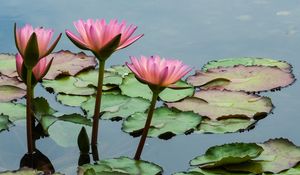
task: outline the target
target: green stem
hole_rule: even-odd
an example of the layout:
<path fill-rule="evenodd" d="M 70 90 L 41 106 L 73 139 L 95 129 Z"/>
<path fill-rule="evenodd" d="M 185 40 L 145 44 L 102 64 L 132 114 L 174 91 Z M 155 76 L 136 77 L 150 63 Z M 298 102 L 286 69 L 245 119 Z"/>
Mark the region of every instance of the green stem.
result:
<path fill-rule="evenodd" d="M 26 107 L 26 120 L 27 136 L 27 140 L 28 154 L 33 154 L 34 150 L 33 141 L 32 124 L 32 114 L 31 110 L 32 104 L 31 105 L 32 99 L 32 86 L 31 88 L 32 69 L 28 69 L 27 72 L 27 90 Z"/>
<path fill-rule="evenodd" d="M 95 106 L 94 111 L 93 122 L 92 133 L 92 137 L 91 146 L 93 147 L 97 145 L 98 133 L 99 121 L 100 115 L 100 111 L 101 103 L 102 93 L 103 79 L 104 75 L 105 61 L 102 61 L 99 59 L 100 60 L 99 64 L 98 81 L 97 92 Z"/>
<path fill-rule="evenodd" d="M 153 91 L 153 94 L 151 104 L 149 108 L 147 119 L 145 124 L 141 138 L 135 154 L 134 159 L 136 160 L 140 160 L 140 158 L 145 142 L 147 137 L 148 131 L 149 130 L 152 118 L 156 103 L 159 93 L 158 91 Z"/>

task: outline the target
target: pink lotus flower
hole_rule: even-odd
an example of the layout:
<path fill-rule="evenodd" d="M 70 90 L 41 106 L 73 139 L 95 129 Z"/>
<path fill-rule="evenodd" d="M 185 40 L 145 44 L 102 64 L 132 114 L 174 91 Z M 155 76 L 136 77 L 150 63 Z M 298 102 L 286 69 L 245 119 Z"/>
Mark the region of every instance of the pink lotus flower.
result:
<path fill-rule="evenodd" d="M 122 49 L 130 45 L 137 40 L 143 36 L 143 34 L 135 36 L 132 36 L 135 31 L 137 27 L 133 25 L 127 27 L 125 21 L 118 23 L 117 19 L 111 20 L 108 24 L 104 19 L 98 20 L 89 19 L 86 21 L 80 20 L 74 23 L 74 27 L 75 26 L 80 36 L 77 36 L 70 31 L 66 29 L 66 34 L 75 45 L 82 49 L 89 50 L 93 51 L 94 53 L 98 53 L 110 42 L 116 37 L 121 34 L 119 41 L 115 47 L 111 51 L 111 53 L 107 54 L 108 56 L 117 50 Z"/>
<path fill-rule="evenodd" d="M 179 80 L 189 72 L 191 71 L 191 67 L 190 69 L 187 65 L 184 65 L 181 61 L 177 60 L 173 60 L 162 58 L 162 59 L 158 56 L 152 56 L 148 58 L 142 55 L 139 61 L 135 56 L 130 58 L 132 63 L 131 64 L 127 63 L 126 64 L 129 68 L 136 76 L 139 79 L 143 82 L 144 82 L 151 85 L 155 85 L 161 87 L 166 87 L 178 81 Z"/>
<path fill-rule="evenodd" d="M 53 34 L 53 30 L 49 29 L 45 29 L 41 27 L 33 29 L 32 25 L 27 24 L 22 28 L 16 28 L 16 24 L 15 27 L 15 39 L 17 48 L 19 52 L 22 56 L 24 58 L 26 50 L 28 46 L 29 41 L 32 37 L 34 33 L 36 35 L 37 43 L 38 49 L 37 47 L 38 53 L 38 59 L 42 58 L 46 56 L 52 52 L 59 40 L 61 36 L 61 34 L 60 34 L 50 47 L 48 47 L 52 38 Z"/>
<path fill-rule="evenodd" d="M 39 60 L 39 61 L 33 69 L 32 72 L 36 81 L 36 82 L 41 80 L 47 73 L 49 69 L 52 62 L 52 58 L 51 60 L 47 57 L 45 57 Z M 24 63 L 22 56 L 18 53 L 16 56 L 16 62 L 17 72 L 18 74 L 24 82 L 26 82 L 25 79 L 27 77 L 23 74 L 27 72 L 23 70 L 25 68 L 26 70 L 26 68 L 23 63 Z"/>

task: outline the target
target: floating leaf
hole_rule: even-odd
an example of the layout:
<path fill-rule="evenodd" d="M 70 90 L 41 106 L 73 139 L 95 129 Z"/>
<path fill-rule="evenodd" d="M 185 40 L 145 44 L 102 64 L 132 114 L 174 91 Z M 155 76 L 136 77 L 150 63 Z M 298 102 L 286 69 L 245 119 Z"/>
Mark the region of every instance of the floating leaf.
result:
<path fill-rule="evenodd" d="M 14 77 L 18 75 L 16 71 L 16 62 L 15 55 L 9 54 L 0 54 L 0 73 L 9 77 Z"/>
<path fill-rule="evenodd" d="M 124 78 L 126 76 L 130 73 L 131 73 L 131 70 L 125 65 L 115 65 L 113 66 L 110 67 L 112 68 L 108 68 L 107 71 L 111 72 L 116 73 L 122 77 Z"/>
<path fill-rule="evenodd" d="M 21 169 L 14 171 L 10 171 L 0 172 L 0 175 L 38 175 L 45 174 L 41 171 L 40 171 L 28 168 L 21 168 Z M 54 175 L 62 175 L 64 174 L 56 173 L 51 174 Z"/>
<path fill-rule="evenodd" d="M 54 53 L 51 54 L 46 57 L 51 58 L 53 58 L 53 61 L 48 73 L 47 74 L 44 78 L 47 79 L 51 80 L 56 78 L 57 76 L 62 75 L 71 75 L 71 76 L 75 75 L 81 71 L 85 69 L 93 68 L 97 65 L 97 61 L 94 57 L 88 56 L 82 52 L 76 54 L 69 51 L 67 51 L 61 50 L 61 51 Z"/>
<path fill-rule="evenodd" d="M 244 57 L 240 58 L 230 58 L 217 60 L 213 61 L 209 61 L 208 63 L 203 66 L 202 70 L 205 71 L 212 68 L 227 67 L 233 67 L 238 65 L 251 66 L 260 66 L 277 67 L 285 71 L 291 71 L 291 65 L 284 61 L 277 60 L 266 58 L 261 58 L 247 57 Z"/>
<path fill-rule="evenodd" d="M 26 88 L 25 84 L 18 80 L 17 77 L 9 77 L 4 75 L 0 75 L 0 94 L 1 94 L 0 98 L 0 102 L 5 102 L 20 98 L 22 98 L 26 93 Z"/>
<path fill-rule="evenodd" d="M 226 133 L 241 132 L 250 128 L 253 127 L 256 122 L 255 120 L 243 119 L 234 118 L 230 118 L 228 119 L 224 119 L 216 121 L 214 120 L 207 119 L 203 119 L 200 126 L 198 127 L 196 132 L 205 133 Z"/>
<path fill-rule="evenodd" d="M 140 98 L 134 98 L 118 94 L 117 95 L 113 94 L 103 94 L 102 97 L 101 111 L 106 112 L 102 115 L 101 119 L 112 119 L 118 117 L 125 118 L 135 113 L 136 112 L 143 112 L 149 108 L 150 102 L 147 100 Z M 93 116 L 94 109 L 95 103 L 95 97 L 92 98 L 91 98 L 87 101 L 83 103 L 82 102 L 81 108 L 85 111 L 86 111 L 89 117 Z"/>
<path fill-rule="evenodd" d="M 193 168 L 195 169 L 190 169 L 189 172 L 176 173 L 172 175 L 254 175 L 256 174 L 250 173 L 241 173 L 229 172 L 225 170 L 221 169 L 209 169 Z"/>
<path fill-rule="evenodd" d="M 10 124 L 9 117 L 6 115 L 0 115 L 0 132 L 4 130 L 7 130 Z"/>
<path fill-rule="evenodd" d="M 295 166 L 299 161 L 300 163 L 300 148 L 294 145 L 293 143 L 286 139 L 272 139 L 260 145 L 264 150 L 260 156 L 255 160 L 252 160 L 246 163 L 241 164 L 237 165 L 226 166 L 225 168 L 233 171 L 237 171 L 252 172 L 257 174 L 265 172 L 279 173 L 280 172 L 291 168 Z"/>
<path fill-rule="evenodd" d="M 132 97 L 140 97 L 144 98 L 148 100 L 151 100 L 152 96 L 152 92 L 148 86 L 149 85 L 144 84 L 140 82 L 135 78 L 134 74 L 130 74 L 124 78 L 123 83 L 119 86 L 121 90 L 122 94 Z M 167 88 L 163 91 L 160 93 L 159 97 L 164 101 L 168 101 L 170 102 L 177 101 L 189 96 L 192 96 L 194 92 L 194 88 L 190 85 L 183 81 L 180 81 L 173 85 L 180 87 L 188 87 L 184 89 L 173 89 Z"/>
<path fill-rule="evenodd" d="M 72 95 L 90 95 L 95 93 L 95 88 L 91 87 L 77 87 L 73 84 L 76 83 L 78 80 L 76 78 L 69 76 L 65 77 L 63 77 L 59 79 L 53 80 L 44 80 L 42 84 L 46 89 L 51 90 L 52 90 L 57 93 L 60 93 Z"/>
<path fill-rule="evenodd" d="M 84 82 L 88 85 L 92 85 L 96 87 L 98 86 L 98 69 L 94 70 L 92 70 L 80 73 L 76 77 Z M 104 76 L 103 85 L 120 85 L 122 82 L 123 78 L 119 75 L 116 73 L 105 71 Z"/>
<path fill-rule="evenodd" d="M 197 71 L 195 75 L 188 77 L 187 82 L 195 86 L 199 86 L 203 89 L 225 89 L 229 90 L 238 91 L 257 92 L 269 90 L 278 89 L 282 87 L 285 87 L 293 83 L 295 79 L 292 73 L 284 71 L 276 67 L 272 67 L 254 66 L 248 67 L 241 65 L 233 67 L 223 68 L 209 69 L 207 72 Z"/>
<path fill-rule="evenodd" d="M 141 160 L 135 160 L 125 157 L 120 157 L 118 158 L 108 159 L 106 160 L 98 161 L 97 164 L 86 164 L 82 166 L 80 166 L 78 171 L 78 175 L 83 175 L 87 170 L 92 169 L 98 174 L 107 174 L 112 173 L 115 175 L 121 175 L 122 173 L 126 175 L 158 175 L 162 174 L 163 171 L 161 167 L 153 163 L 148 162 Z"/>
<path fill-rule="evenodd" d="M 195 93 L 193 97 L 185 99 L 179 102 L 171 103 L 167 103 L 167 107 L 174 107 L 182 111 L 192 111 L 199 114 L 199 115 L 207 117 L 213 120 L 224 118 L 252 118 L 259 119 L 264 117 L 272 110 L 273 106 L 270 98 L 266 97 L 262 97 L 255 95 L 249 95 L 243 92 L 217 91 L 219 90 L 204 90 Z"/>
<path fill-rule="evenodd" d="M 57 101 L 58 101 L 63 104 L 65 105 L 72 106 L 79 106 L 84 102 L 88 100 L 89 98 L 88 96 L 84 96 L 70 95 L 58 94 L 56 97 Z"/>
<path fill-rule="evenodd" d="M 26 115 L 26 106 L 22 104 L 15 104 L 11 102 L 2 102 L 4 103 L 0 103 L 0 115 L 5 115 L 9 116 L 9 120 L 12 122 L 22 119 L 25 119 Z"/>
<path fill-rule="evenodd" d="M 154 113 L 148 134 L 148 136 L 153 137 L 158 137 L 168 139 L 175 135 L 183 134 L 185 133 L 189 133 L 200 124 L 202 117 L 192 112 L 176 112 L 164 107 L 162 107 L 155 110 Z M 145 124 L 147 117 L 147 113 L 135 113 L 126 119 L 123 123 L 122 130 L 128 133 L 137 133 L 141 134 Z"/>
<path fill-rule="evenodd" d="M 224 165 L 233 164 L 237 164 L 248 161 L 259 156 L 263 151 L 262 147 L 254 143 L 234 143 L 230 144 L 226 144 L 219 146 L 215 146 L 208 149 L 204 155 L 195 158 L 189 163 L 193 166 L 198 166 L 208 168 L 218 167 Z"/>

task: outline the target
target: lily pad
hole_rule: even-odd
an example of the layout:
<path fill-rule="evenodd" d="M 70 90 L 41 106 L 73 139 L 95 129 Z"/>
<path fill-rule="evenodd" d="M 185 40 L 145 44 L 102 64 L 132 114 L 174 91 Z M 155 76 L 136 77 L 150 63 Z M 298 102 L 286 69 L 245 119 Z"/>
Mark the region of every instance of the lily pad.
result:
<path fill-rule="evenodd" d="M 58 101 L 63 104 L 69 106 L 80 106 L 81 104 L 89 99 L 89 96 L 85 96 L 71 95 L 58 94 L 56 97 L 57 101 Z"/>
<path fill-rule="evenodd" d="M 169 139 L 173 136 L 186 133 L 187 134 L 191 133 L 201 122 L 202 118 L 198 115 L 192 112 L 181 112 L 173 111 L 164 107 L 160 107 L 162 108 L 155 109 L 148 134 L 149 137 L 157 137 L 165 139 Z M 123 122 L 122 129 L 125 132 L 130 133 L 134 135 L 137 133 L 141 134 L 145 124 L 147 117 L 147 113 L 135 113 L 129 117 Z"/>
<path fill-rule="evenodd" d="M 91 95 L 95 93 L 96 92 L 95 88 L 91 87 L 76 87 L 74 84 L 78 81 L 76 78 L 69 76 L 65 77 L 63 77 L 59 79 L 53 80 L 44 80 L 42 84 L 45 88 L 51 91 L 58 93 L 73 95 Z"/>
<path fill-rule="evenodd" d="M 147 100 L 140 98 L 134 98 L 118 94 L 103 94 L 102 97 L 101 111 L 106 113 L 102 115 L 101 119 L 109 119 L 120 118 L 125 118 L 135 113 L 136 112 L 143 112 L 147 110 L 150 104 L 151 103 Z M 85 111 L 86 111 L 89 117 L 92 117 L 94 112 L 95 101 L 95 97 L 92 98 L 90 98 L 87 102 L 82 103 L 81 108 Z"/>
<path fill-rule="evenodd" d="M 26 168 L 21 168 L 21 169 L 14 171 L 10 171 L 0 172 L 0 175 L 39 175 L 44 174 L 42 173 L 44 172 L 40 171 L 34 169 Z M 59 173 L 53 173 L 55 174 L 51 174 L 54 175 L 64 175 Z"/>
<path fill-rule="evenodd" d="M 197 157 L 190 161 L 191 166 L 198 166 L 208 168 L 219 167 L 223 165 L 234 164 L 238 164 L 244 162 L 246 162 L 257 157 L 263 152 L 263 148 L 260 146 L 254 143 L 234 143 L 230 144 L 226 144 L 219 146 L 215 146 L 208 149 L 204 155 L 200 156 Z"/>
<path fill-rule="evenodd" d="M 6 115 L 0 115 L 0 132 L 4 130 L 7 130 L 8 129 L 10 124 L 9 117 Z"/>
<path fill-rule="evenodd" d="M 196 74 L 188 77 L 187 82 L 202 89 L 223 89 L 235 91 L 257 92 L 278 89 L 285 87 L 291 84 L 295 81 L 294 75 L 290 72 L 284 71 L 276 67 L 254 66 L 248 67 L 241 65 L 238 66 L 225 68 L 214 68 L 210 69 L 206 72 L 200 71 L 196 71 Z"/>
<path fill-rule="evenodd" d="M 69 51 L 66 51 L 62 50 L 60 51 L 49 55 L 46 57 L 53 58 L 53 61 L 48 73 L 47 74 L 44 78 L 47 79 L 51 80 L 56 78 L 57 76 L 62 75 L 69 75 L 73 76 L 85 69 L 95 68 L 97 64 L 95 57 L 89 56 L 88 56 L 82 52 L 76 54 Z"/>
<path fill-rule="evenodd" d="M 26 95 L 26 88 L 25 84 L 18 80 L 17 77 L 9 77 L 4 75 L 0 75 L 0 94 L 1 94 L 0 98 L 0 102 L 5 102 L 20 98 L 21 98 Z"/>
<path fill-rule="evenodd" d="M 261 58 L 247 57 L 243 57 L 241 58 L 229 58 L 212 61 L 209 61 L 208 63 L 203 66 L 202 70 L 205 71 L 212 68 L 227 67 L 233 67 L 238 65 L 251 66 L 260 66 L 277 67 L 285 71 L 291 71 L 291 65 L 284 61 L 271 59 L 269 58 Z"/>
<path fill-rule="evenodd" d="M 250 173 L 241 173 L 231 172 L 221 169 L 204 169 L 198 168 L 195 168 L 191 169 L 187 172 L 176 173 L 172 175 L 254 175 L 256 174 Z"/>
<path fill-rule="evenodd" d="M 122 77 L 124 78 L 126 76 L 130 73 L 131 73 L 131 70 L 125 65 L 115 65 L 113 66 L 110 67 L 112 68 L 108 68 L 107 71 L 111 72 L 116 73 Z"/>
<path fill-rule="evenodd" d="M 140 97 L 144 98 L 148 100 L 151 100 L 152 96 L 152 92 L 148 86 L 149 85 L 144 84 L 140 82 L 135 78 L 134 74 L 130 74 L 124 78 L 123 83 L 119 86 L 121 90 L 122 94 L 132 97 Z M 173 89 L 167 88 L 163 91 L 162 91 L 159 96 L 163 101 L 174 102 L 172 101 L 177 101 L 189 96 L 192 96 L 194 92 L 194 87 L 190 85 L 183 81 L 178 82 L 173 85 L 180 87 L 188 87 L 184 89 Z"/>
<path fill-rule="evenodd" d="M 231 171 L 235 171 L 252 172 L 257 174 L 265 172 L 279 173 L 285 170 L 287 170 L 297 165 L 300 160 L 300 148 L 294 145 L 293 143 L 286 139 L 272 139 L 260 145 L 264 150 L 260 156 L 255 160 L 252 160 L 243 164 L 227 166 L 225 168 Z"/>
<path fill-rule="evenodd" d="M 178 109 L 182 111 L 192 111 L 199 114 L 199 115 L 207 117 L 213 120 L 229 118 L 249 118 L 260 119 L 266 116 L 272 110 L 273 106 L 270 98 L 266 97 L 261 97 L 257 95 L 250 95 L 246 93 L 242 92 L 221 91 L 215 90 L 204 90 L 195 93 L 194 97 L 186 98 L 180 102 L 170 103 L 166 103 L 168 107 L 173 107 Z"/>
<path fill-rule="evenodd" d="M 88 85 L 94 85 L 92 86 L 97 87 L 98 85 L 98 69 L 94 70 L 93 68 L 93 70 L 82 72 L 75 77 L 83 81 Z M 116 73 L 111 72 L 107 71 L 104 74 L 103 86 L 104 85 L 120 85 L 122 82 L 123 78 L 119 75 Z"/>
<path fill-rule="evenodd" d="M 9 54 L 0 54 L 0 73 L 3 75 L 5 75 L 9 77 L 16 77 L 18 75 L 16 71 L 16 62 L 15 55 Z"/>
<path fill-rule="evenodd" d="M 86 164 L 82 166 L 80 166 L 78 172 L 79 175 L 83 175 L 87 170 L 92 169 L 98 174 L 114 173 L 118 174 L 119 173 L 123 173 L 126 175 L 142 175 L 140 174 L 147 175 L 161 175 L 163 171 L 163 169 L 159 166 L 153 163 L 148 162 L 141 160 L 137 161 L 126 157 L 118 157 L 120 158 L 116 158 L 99 161 L 95 164 Z"/>
<path fill-rule="evenodd" d="M 196 132 L 203 133 L 218 133 L 216 134 L 226 133 L 241 132 L 253 128 L 255 124 L 258 121 L 253 120 L 245 119 L 232 118 L 219 120 L 218 121 L 212 120 L 206 118 L 204 119 L 203 119 Z"/>
<path fill-rule="evenodd" d="M 0 103 L 0 115 L 5 115 L 9 116 L 9 120 L 12 122 L 22 119 L 25 119 L 26 115 L 26 106 L 22 104 L 17 104 L 10 102 L 2 102 L 4 103 Z"/>

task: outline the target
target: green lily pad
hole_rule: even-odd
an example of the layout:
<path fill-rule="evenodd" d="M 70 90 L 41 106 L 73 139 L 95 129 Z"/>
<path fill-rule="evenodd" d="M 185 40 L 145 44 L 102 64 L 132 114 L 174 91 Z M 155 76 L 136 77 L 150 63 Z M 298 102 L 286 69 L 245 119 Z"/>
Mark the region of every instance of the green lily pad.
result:
<path fill-rule="evenodd" d="M 76 87 L 74 84 L 78 81 L 76 78 L 69 76 L 65 77 L 63 77 L 59 79 L 53 80 L 44 80 L 42 84 L 46 89 L 53 91 L 57 93 L 67 94 L 72 95 L 91 95 L 95 93 L 96 92 L 95 88 L 91 87 Z"/>
<path fill-rule="evenodd" d="M 211 120 L 206 118 L 202 120 L 201 125 L 200 124 L 196 131 L 196 132 L 203 133 L 214 133 L 218 134 L 225 133 L 242 132 L 242 131 L 250 129 L 254 126 L 256 122 L 255 120 L 243 119 L 233 118 L 218 120 Z"/>
<path fill-rule="evenodd" d="M 14 77 L 18 76 L 17 72 L 16 71 L 16 62 L 15 55 L 9 54 L 0 54 L 0 74 L 5 75 L 9 77 Z"/>
<path fill-rule="evenodd" d="M 59 94 L 56 96 L 57 101 L 65 105 L 70 106 L 80 106 L 81 104 L 89 99 L 89 97 L 87 96 L 70 95 L 69 95 Z"/>
<path fill-rule="evenodd" d="M 162 108 L 155 109 L 148 134 L 149 137 L 157 137 L 165 139 L 168 139 L 175 135 L 183 134 L 185 133 L 187 134 L 194 130 L 201 122 L 202 118 L 198 115 L 192 112 L 181 112 L 173 111 L 164 107 L 160 107 Z M 137 133 L 141 134 L 145 124 L 147 117 L 147 113 L 135 113 L 129 117 L 123 122 L 122 129 L 124 132 L 131 133 Z"/>
<path fill-rule="evenodd" d="M 209 168 L 217 167 L 230 164 L 238 164 L 244 162 L 246 162 L 257 157 L 262 153 L 264 149 L 260 146 L 254 143 L 234 143 L 230 144 L 226 144 L 219 146 L 215 146 L 208 149 L 204 155 L 195 158 L 189 163 L 193 166 L 198 166 L 202 167 Z"/>
<path fill-rule="evenodd" d="M 130 74 L 124 78 L 123 83 L 119 86 L 121 90 L 122 94 L 132 97 L 141 97 L 148 100 L 151 100 L 152 96 L 152 92 L 148 86 L 149 85 L 144 84 L 140 82 L 135 78 L 134 74 Z M 180 87 L 188 87 L 184 89 L 176 89 L 166 88 L 165 90 L 160 93 L 159 97 L 164 101 L 173 102 L 173 101 L 177 101 L 189 96 L 192 96 L 194 92 L 194 87 L 190 85 L 183 81 L 178 82 L 173 85 Z"/>
<path fill-rule="evenodd" d="M 5 102 L 21 98 L 25 96 L 26 94 L 26 85 L 17 79 L 17 77 L 9 77 L 4 75 L 0 75 L 0 94 L 1 94 L 0 98 L 0 102 Z"/>
<path fill-rule="evenodd" d="M 120 158 L 116 158 L 99 161 L 95 164 L 86 164 L 82 166 L 80 166 L 78 172 L 79 175 L 83 175 L 87 170 L 92 169 L 98 174 L 114 173 L 119 174 L 117 173 L 122 173 L 130 175 L 161 175 L 163 171 L 161 167 L 153 163 L 148 162 L 141 160 L 137 161 L 126 157 L 118 157 Z"/>
<path fill-rule="evenodd" d="M 69 75 L 73 76 L 77 74 L 83 70 L 88 69 L 95 68 L 97 64 L 95 57 L 89 56 L 88 56 L 82 52 L 78 53 L 73 53 L 69 51 L 67 51 L 61 50 L 61 51 L 54 53 L 51 54 L 47 56 L 49 59 L 53 58 L 53 61 L 48 73 L 47 74 L 44 78 L 47 79 L 52 80 L 59 76 L 60 75 Z"/>
<path fill-rule="evenodd" d="M 93 70 L 83 72 L 77 75 L 76 77 L 84 82 L 88 85 L 92 85 L 96 87 L 98 86 L 98 69 L 96 70 L 93 69 Z M 104 74 L 103 86 L 104 85 L 120 85 L 122 82 L 123 78 L 119 75 L 116 73 L 106 71 Z"/>
<path fill-rule="evenodd" d="M 207 117 L 213 120 L 229 118 L 249 118 L 260 119 L 266 116 L 272 110 L 273 106 L 270 98 L 266 97 L 261 97 L 257 95 L 250 95 L 246 93 L 242 92 L 221 91 L 215 90 L 204 90 L 195 93 L 194 97 L 186 98 L 180 102 L 170 103 L 166 103 L 168 107 L 173 107 L 178 109 L 182 111 L 192 111 L 199 114 L 199 115 Z"/>
<path fill-rule="evenodd" d="M 122 77 L 124 78 L 126 76 L 130 73 L 131 73 L 131 70 L 125 65 L 114 65 L 107 69 L 107 71 L 111 72 L 116 73 Z"/>
<path fill-rule="evenodd" d="M 196 71 L 196 74 L 188 77 L 187 82 L 202 89 L 225 89 L 227 90 L 238 91 L 257 92 L 278 89 L 285 87 L 292 84 L 295 80 L 294 75 L 290 72 L 284 71 L 276 67 L 252 66 L 248 67 L 241 65 L 233 67 L 221 68 L 210 69 L 206 72 L 200 71 Z"/>
<path fill-rule="evenodd" d="M 271 59 L 269 58 L 261 58 L 247 57 L 243 57 L 241 58 L 230 58 L 217 60 L 213 61 L 209 61 L 208 63 L 204 65 L 202 69 L 203 71 L 207 71 L 209 69 L 223 67 L 233 67 L 238 65 L 251 66 L 262 66 L 277 67 L 285 71 L 291 71 L 291 65 L 284 61 Z"/>
<path fill-rule="evenodd" d="M 10 124 L 9 117 L 6 115 L 0 115 L 0 132 L 4 130 L 7 130 L 8 129 Z"/>
<path fill-rule="evenodd" d="M 286 139 L 272 139 L 260 145 L 264 150 L 260 156 L 255 160 L 252 160 L 246 163 L 235 165 L 226 166 L 225 168 L 231 171 L 237 171 L 252 172 L 257 174 L 265 172 L 279 173 L 285 170 L 292 168 L 297 165 L 300 160 L 300 148 L 294 145 L 293 143 Z"/>
<path fill-rule="evenodd" d="M 10 171 L 0 172 L 0 175 L 40 175 L 44 173 L 41 171 L 36 170 L 28 168 L 21 168 L 21 169 L 14 171 Z M 64 175 L 59 173 L 53 173 L 55 174 L 51 174 L 54 175 Z"/>
<path fill-rule="evenodd" d="M 26 115 L 26 106 L 22 104 L 17 104 L 10 102 L 2 102 L 4 103 L 0 103 L 0 115 L 5 115 L 9 116 L 9 120 L 12 122 L 23 119 L 25 119 Z"/>
<path fill-rule="evenodd" d="M 125 118 L 135 113 L 136 112 L 143 112 L 147 110 L 150 104 L 151 103 L 147 100 L 140 98 L 134 98 L 118 94 L 103 94 L 102 97 L 101 111 L 106 113 L 102 115 L 101 119 L 112 119 L 122 117 L 120 118 Z M 82 103 L 81 108 L 85 111 L 86 111 L 89 117 L 91 117 L 94 115 L 95 97 L 88 99 L 87 101 Z"/>
<path fill-rule="evenodd" d="M 195 168 L 191 169 L 187 172 L 176 173 L 172 175 L 254 175 L 256 174 L 250 173 L 241 173 L 231 172 L 221 169 L 204 169 L 198 168 Z"/>
<path fill-rule="evenodd" d="M 272 174 L 274 173 L 263 173 L 263 175 L 299 175 L 300 173 L 300 165 L 295 166 L 297 167 L 291 168 L 289 169 L 280 173 Z"/>

